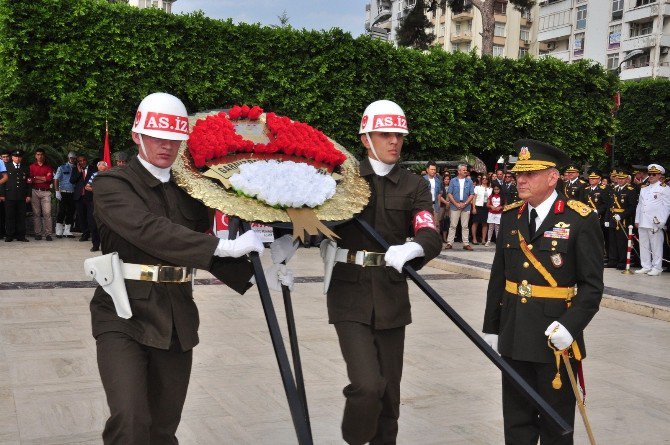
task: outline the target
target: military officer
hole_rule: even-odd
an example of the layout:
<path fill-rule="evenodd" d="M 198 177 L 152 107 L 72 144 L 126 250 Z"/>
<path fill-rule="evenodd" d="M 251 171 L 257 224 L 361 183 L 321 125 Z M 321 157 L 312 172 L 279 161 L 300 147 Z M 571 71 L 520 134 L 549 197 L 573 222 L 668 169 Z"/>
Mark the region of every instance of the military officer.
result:
<path fill-rule="evenodd" d="M 417 268 L 422 266 L 440 253 L 441 242 L 433 217 L 433 206 L 428 182 L 421 177 L 401 168 L 397 164 L 408 129 L 404 111 L 395 103 L 385 99 L 370 104 L 363 114 L 359 134 L 368 155 L 360 163 L 360 175 L 369 182 L 372 194 L 369 203 L 359 216 L 374 227 L 391 245 L 385 255 L 379 245 L 363 232 L 354 221 L 339 225 L 335 231 L 339 237 L 332 277 L 327 293 L 329 321 L 335 326 L 350 382 L 343 390 L 346 400 L 341 428 L 344 440 L 350 444 L 392 444 L 396 442 L 400 402 L 400 385 L 403 363 L 405 328 L 411 321 L 408 287 L 402 268 L 407 261 Z"/>
<path fill-rule="evenodd" d="M 626 257 L 628 234 L 628 225 L 632 225 L 634 221 L 635 210 L 638 202 L 638 191 L 628 182 L 629 174 L 624 168 L 618 171 L 616 176 L 617 184 L 613 189 L 611 196 L 610 206 L 605 217 L 605 225 L 608 229 L 609 246 L 607 267 L 616 268 L 620 270 L 624 270 L 626 265 Z"/>
<path fill-rule="evenodd" d="M 29 168 L 28 164 L 22 162 L 24 154 L 22 150 L 14 150 L 11 154 L 11 161 L 6 165 L 7 175 L 8 178 L 4 185 L 3 193 L 5 206 L 5 241 L 10 242 L 16 239 L 17 241 L 28 242 L 26 235 L 26 211 L 27 205 L 31 200 L 31 186 L 29 180 Z"/>
<path fill-rule="evenodd" d="M 579 178 L 579 169 L 573 165 L 569 165 L 564 172 L 565 179 L 563 185 L 563 194 L 569 199 L 582 200 L 583 196 L 584 190 L 587 184 L 583 179 Z"/>
<path fill-rule="evenodd" d="M 670 188 L 659 179 L 666 172 L 663 167 L 657 164 L 650 164 L 647 169 L 648 175 L 648 184 L 641 186 L 640 194 L 635 214 L 635 225 L 639 231 L 639 238 L 641 269 L 637 270 L 635 274 L 646 274 L 652 276 L 660 275 L 662 268 L 663 247 L 665 224 L 670 214 Z"/>
<path fill-rule="evenodd" d="M 585 357 L 583 331 L 598 310 L 603 291 L 602 236 L 597 215 L 588 206 L 577 200 L 570 200 L 555 190 L 559 175 L 557 168 L 571 162 L 565 154 L 551 145 L 530 139 L 518 140 L 514 147 L 519 150 L 519 162 L 513 167 L 518 174 L 517 185 L 521 201 L 504 209 L 501 224 L 501 242 L 497 243 L 488 289 L 483 329 L 485 339 L 570 425 L 574 424 L 575 398 L 562 363 L 558 370 L 554 351 L 548 347 L 548 339 L 556 350 L 570 349 L 572 368 L 578 368 Z M 509 380 L 503 379 L 503 408 L 505 443 L 528 445 L 538 443 L 560 445 L 573 443 L 572 435 L 560 436 L 534 406 L 523 398 Z M 562 384 L 553 384 L 558 379 Z"/>

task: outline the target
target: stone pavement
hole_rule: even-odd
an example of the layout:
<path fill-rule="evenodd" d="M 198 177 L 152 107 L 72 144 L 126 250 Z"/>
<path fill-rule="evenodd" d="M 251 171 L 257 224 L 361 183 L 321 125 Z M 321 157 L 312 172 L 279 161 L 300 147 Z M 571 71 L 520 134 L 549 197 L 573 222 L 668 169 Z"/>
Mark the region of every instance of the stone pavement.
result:
<path fill-rule="evenodd" d="M 84 277 L 82 261 L 90 255 L 90 244 L 68 239 L 51 242 L 0 243 L 0 444 L 97 444 L 108 412 L 98 374 L 88 308 L 94 285 Z M 192 379 L 178 436 L 181 444 L 295 444 L 295 435 L 259 298 L 254 289 L 240 297 L 201 272 L 194 294 L 201 313 L 201 344 L 195 348 Z M 603 306 L 586 331 L 588 354 L 585 364 L 589 416 L 599 444 L 670 444 L 670 338 L 669 324 L 663 318 L 670 286 L 670 273 L 657 277 L 625 276 L 608 268 L 606 272 L 607 301 L 622 300 L 617 310 Z M 414 322 L 408 329 L 398 444 L 503 444 L 499 372 L 433 304 L 410 283 Z M 290 264 L 298 278 L 293 299 L 315 444 L 342 444 L 339 428 L 344 400 L 341 391 L 347 380 L 334 329 L 328 324 L 321 279 L 322 268 L 317 249 L 301 249 Z M 477 331 L 481 328 L 488 274 L 494 251 L 477 246 L 474 252 L 464 252 L 458 245 L 420 273 Z M 577 415 L 575 444 L 587 444 L 584 428 Z M 284 332 L 282 296 L 273 293 L 273 301 Z"/>

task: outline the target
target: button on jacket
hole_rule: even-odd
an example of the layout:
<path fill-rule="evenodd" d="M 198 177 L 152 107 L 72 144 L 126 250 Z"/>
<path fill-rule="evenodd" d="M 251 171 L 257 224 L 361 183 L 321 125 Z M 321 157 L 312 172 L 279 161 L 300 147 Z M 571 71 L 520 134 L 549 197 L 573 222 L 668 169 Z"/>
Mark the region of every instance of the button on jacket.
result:
<path fill-rule="evenodd" d="M 377 266 L 366 267 L 338 262 L 334 268 L 328 294 L 328 304 L 329 322 L 352 321 L 372 325 L 377 329 L 388 329 L 404 326 L 411 323 L 410 305 L 406 277 L 391 267 Z M 360 216 L 374 227 L 390 245 L 404 244 L 409 237 L 422 246 L 425 256 L 414 259 L 409 263 L 413 266 L 419 268 L 438 255 L 441 249 L 441 241 L 438 232 L 430 228 L 422 228 L 413 234 L 413 219 L 418 212 L 427 211 L 432 215 L 433 207 L 428 183 L 422 177 L 396 166 L 385 176 L 376 176 L 367 158 L 361 162 L 360 173 L 371 185 L 372 194 L 368 204 Z M 338 247 L 357 251 L 364 250 L 382 252 L 381 247 L 359 228 L 355 221 L 350 221 L 337 227 L 335 231 L 339 237 Z"/>
<path fill-rule="evenodd" d="M 115 169 L 101 173 L 96 178 L 94 198 L 95 217 L 99 229 L 103 254 L 117 251 L 124 262 L 149 265 L 183 266 L 208 270 L 237 292 L 242 293 L 248 288 L 252 270 L 249 261 L 243 258 L 238 259 L 213 257 L 219 238 L 202 233 L 209 228 L 209 212 L 205 206 L 187 194 L 171 180 L 164 184 L 149 173 L 136 158 L 123 169 Z M 145 345 L 162 349 L 169 349 L 174 325 L 182 350 L 188 351 L 198 343 L 199 318 L 191 283 L 159 283 L 135 280 L 125 280 L 133 315 L 131 319 L 125 320 L 117 316 L 111 298 L 101 287 L 97 287 L 90 305 L 94 336 L 111 331 L 123 332 Z"/>

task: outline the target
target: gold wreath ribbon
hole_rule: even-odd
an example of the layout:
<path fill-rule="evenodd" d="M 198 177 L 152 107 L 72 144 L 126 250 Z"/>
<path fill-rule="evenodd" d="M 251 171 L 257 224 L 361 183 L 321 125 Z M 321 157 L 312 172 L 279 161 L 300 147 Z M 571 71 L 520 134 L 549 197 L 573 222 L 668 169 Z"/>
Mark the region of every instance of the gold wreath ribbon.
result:
<path fill-rule="evenodd" d="M 523 237 L 520 231 L 518 231 L 518 236 L 522 252 L 535 268 L 544 278 L 550 285 L 552 287 L 557 287 L 557 282 L 549 272 L 539 261 L 533 254 L 528 247 L 526 240 Z"/>
<path fill-rule="evenodd" d="M 293 238 L 305 243 L 305 234 L 313 236 L 317 235 L 321 233 L 328 238 L 332 240 L 339 237 L 319 220 L 313 209 L 309 208 L 287 208 L 286 211 L 291 220 L 293 227 Z"/>

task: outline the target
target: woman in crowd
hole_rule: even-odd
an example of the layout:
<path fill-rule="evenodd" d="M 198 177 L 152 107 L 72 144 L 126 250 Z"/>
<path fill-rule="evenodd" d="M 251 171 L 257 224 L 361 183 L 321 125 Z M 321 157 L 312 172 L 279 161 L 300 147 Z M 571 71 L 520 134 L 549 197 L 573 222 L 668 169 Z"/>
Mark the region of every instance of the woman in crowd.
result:
<path fill-rule="evenodd" d="M 477 240 L 479 226 L 481 223 L 482 229 L 481 243 L 483 244 L 485 239 L 487 238 L 487 222 L 488 212 L 487 203 L 492 191 L 490 187 L 490 181 L 486 175 L 482 175 L 479 180 L 479 183 L 474 187 L 475 201 L 475 206 L 472 212 L 472 222 L 471 226 L 472 238 L 472 244 L 476 245 L 480 243 Z"/>
<path fill-rule="evenodd" d="M 489 247 L 494 233 L 495 232 L 497 242 L 502 211 L 503 207 L 502 204 L 501 189 L 498 184 L 494 184 L 492 188 L 492 193 L 487 202 L 488 212 L 487 222 L 488 224 L 488 237 L 485 246 Z"/>
<path fill-rule="evenodd" d="M 438 224 L 439 222 L 440 234 L 446 246 L 449 227 L 449 206 L 446 189 L 447 190 L 450 183 L 450 175 L 449 171 L 445 168 L 443 175 L 443 184 L 444 186 L 443 191 L 439 198 L 440 204 L 440 211 L 438 217 L 439 219 Z"/>

